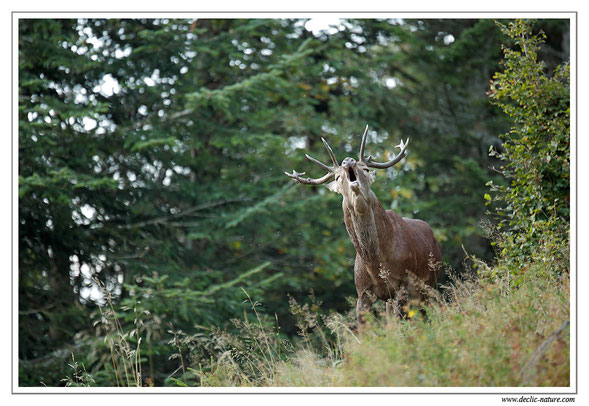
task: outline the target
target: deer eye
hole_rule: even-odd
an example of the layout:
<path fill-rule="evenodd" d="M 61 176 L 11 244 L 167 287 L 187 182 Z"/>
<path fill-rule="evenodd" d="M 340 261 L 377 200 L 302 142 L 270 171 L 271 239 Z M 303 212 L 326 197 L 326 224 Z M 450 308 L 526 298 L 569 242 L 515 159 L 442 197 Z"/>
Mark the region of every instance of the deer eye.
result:
<path fill-rule="evenodd" d="M 369 172 L 369 169 L 367 168 L 363 168 L 364 171 Z"/>
<path fill-rule="evenodd" d="M 339 175 L 335 177 L 335 180 L 338 181 L 340 180 L 340 176 Z"/>

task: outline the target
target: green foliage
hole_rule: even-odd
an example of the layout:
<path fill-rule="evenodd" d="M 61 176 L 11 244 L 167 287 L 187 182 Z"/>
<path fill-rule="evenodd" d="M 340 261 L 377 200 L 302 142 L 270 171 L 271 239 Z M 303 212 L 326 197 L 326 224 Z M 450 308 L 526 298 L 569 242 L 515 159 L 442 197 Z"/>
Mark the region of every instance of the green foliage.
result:
<path fill-rule="evenodd" d="M 72 369 L 72 376 L 68 376 L 61 381 L 66 383 L 65 384 L 66 387 L 74 386 L 77 387 L 87 387 L 94 386 L 95 382 L 93 377 L 87 372 L 84 365 L 80 366 L 75 359 L 73 353 L 71 363 L 67 365 Z"/>
<path fill-rule="evenodd" d="M 501 257 L 513 268 L 515 282 L 519 283 L 526 270 L 524 264 L 531 259 L 545 262 L 548 269 L 558 272 L 567 271 L 569 262 L 570 186 L 570 103 L 569 64 L 564 64 L 551 71 L 538 58 L 539 49 L 545 38 L 544 33 L 532 34 L 532 23 L 524 20 L 518 20 L 506 26 L 499 23 L 501 30 L 514 41 L 516 48 L 504 47 L 504 71 L 496 74 L 491 82 L 490 96 L 493 103 L 499 106 L 514 122 L 510 131 L 502 136 L 504 142 L 502 152 L 491 151 L 505 163 L 500 167 L 510 183 L 506 185 L 496 185 L 489 182 L 495 194 L 495 200 L 503 204 L 496 211 L 499 218 L 497 229 L 501 232 L 498 237 Z"/>
<path fill-rule="evenodd" d="M 121 308 L 133 309 L 139 301 L 142 308 L 190 331 L 194 324 L 220 324 L 240 310 L 239 287 L 246 287 L 253 292 L 272 291 L 284 274 L 272 260 L 281 241 L 264 251 L 260 244 L 280 226 L 267 206 L 282 201 L 284 193 L 267 193 L 287 183 L 278 175 L 267 177 L 268 168 L 256 155 L 270 155 L 268 165 L 277 166 L 282 139 L 269 133 L 268 120 L 276 112 L 261 102 L 277 103 L 271 91 L 284 95 L 294 86 L 285 81 L 249 80 L 258 73 L 229 64 L 238 54 L 236 37 L 223 34 L 232 21 L 199 21 L 200 35 L 190 32 L 190 21 L 150 20 L 24 20 L 20 22 L 19 186 L 20 352 L 23 367 L 28 368 L 65 343 L 80 342 L 92 328 L 87 314 L 109 294 L 121 315 L 119 328 L 124 335 L 135 318 Z M 269 57 L 258 52 L 250 63 L 260 69 L 275 62 L 277 67 L 289 68 L 306 50 L 286 47 Z M 232 101 L 223 114 L 218 106 L 198 105 L 188 96 L 228 81 L 243 85 L 214 90 L 218 96 Z M 275 26 L 252 25 L 250 35 L 242 22 L 235 22 L 242 39 L 267 35 L 279 43 L 282 39 L 269 33 L 278 27 L 285 36 L 290 31 L 277 20 Z M 150 379 L 162 383 L 167 357 L 167 343 L 152 343 L 151 361 L 163 365 Z M 23 385 L 39 385 L 39 374 L 22 371 Z M 104 365 L 101 353 L 84 362 L 95 370 Z M 204 57 L 212 42 L 224 63 Z M 164 335 L 165 327 L 157 324 L 153 334 Z M 44 379 L 46 385 L 57 385 L 58 373 L 52 380 Z M 116 385 L 114 374 L 104 384 Z"/>

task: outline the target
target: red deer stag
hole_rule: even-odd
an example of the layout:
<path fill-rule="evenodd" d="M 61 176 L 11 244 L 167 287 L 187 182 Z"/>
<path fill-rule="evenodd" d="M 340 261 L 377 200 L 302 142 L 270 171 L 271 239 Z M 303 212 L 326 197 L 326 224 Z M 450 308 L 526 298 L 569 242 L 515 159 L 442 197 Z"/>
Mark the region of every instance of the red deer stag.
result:
<path fill-rule="evenodd" d="M 402 305 L 404 295 L 399 292 L 406 292 L 411 299 L 423 300 L 422 289 L 417 285 L 423 283 L 431 287 L 435 287 L 440 269 L 441 257 L 440 247 L 429 225 L 421 220 L 404 218 L 390 210 L 385 210 L 371 188 L 374 178 L 374 172 L 370 172 L 369 168 L 383 169 L 393 166 L 406 156 L 407 141 L 398 145 L 401 149 L 400 153 L 386 163 L 373 162 L 371 156 L 365 157 L 364 152 L 368 125 L 362 138 L 358 161 L 350 157 L 345 158 L 340 165 L 328 143 L 321 138 L 331 158 L 333 165 L 329 166 L 308 155 L 305 157 L 328 171 L 326 175 L 317 179 L 301 177 L 306 173 L 284 173 L 298 183 L 312 185 L 322 184 L 334 178 L 327 186 L 330 190 L 343 195 L 342 206 L 346 228 L 357 253 L 354 266 L 354 277 L 358 298 L 356 311 L 359 325 L 363 323 L 363 314 L 369 311 L 375 297 L 386 302 L 386 314 L 391 315 L 393 299 Z"/>

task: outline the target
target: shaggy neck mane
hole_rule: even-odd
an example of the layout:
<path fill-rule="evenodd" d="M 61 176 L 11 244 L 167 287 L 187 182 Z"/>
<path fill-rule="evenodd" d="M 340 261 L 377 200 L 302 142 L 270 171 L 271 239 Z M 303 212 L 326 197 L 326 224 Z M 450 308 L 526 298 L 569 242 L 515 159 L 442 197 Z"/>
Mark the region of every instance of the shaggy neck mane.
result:
<path fill-rule="evenodd" d="M 381 263 L 380 252 L 380 242 L 386 241 L 385 230 L 390 233 L 390 225 L 392 225 L 382 205 L 372 192 L 367 202 L 367 210 L 360 212 L 356 211 L 350 203 L 344 202 L 343 208 L 344 216 L 344 220 L 348 233 L 357 252 L 365 263 L 372 269 L 378 269 Z"/>

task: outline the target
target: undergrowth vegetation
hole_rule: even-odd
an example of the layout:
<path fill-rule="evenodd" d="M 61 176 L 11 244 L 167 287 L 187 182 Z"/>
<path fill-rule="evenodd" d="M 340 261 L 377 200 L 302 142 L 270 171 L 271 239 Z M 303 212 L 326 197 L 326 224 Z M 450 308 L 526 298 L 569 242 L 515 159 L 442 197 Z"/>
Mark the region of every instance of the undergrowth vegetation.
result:
<path fill-rule="evenodd" d="M 441 289 L 442 293 L 433 295 L 423 312 L 407 309 L 407 319 L 387 318 L 383 309 L 378 308 L 359 331 L 355 329 L 353 311 L 343 315 L 338 313 L 324 314 L 312 293 L 303 305 L 291 299 L 291 310 L 297 321 L 300 340 L 289 340 L 280 333 L 280 321 L 260 312 L 261 304 L 245 296 L 252 315 L 231 321 L 238 333 L 215 329 L 203 329 L 198 333 L 190 335 L 169 329 L 170 344 L 176 351 L 169 356 L 179 364 L 176 373 L 166 381 L 166 385 L 224 387 L 257 386 L 299 387 L 366 386 L 386 387 L 443 386 L 467 387 L 506 386 L 569 386 L 570 375 L 569 300 L 569 274 L 546 276 L 544 264 L 529 264 L 526 283 L 514 288 L 507 269 L 498 264 L 492 268 L 474 259 L 479 276 L 461 280 L 454 279 Z M 131 329 L 125 333 L 118 328 L 116 319 L 112 316 L 104 320 L 113 333 L 106 342 L 112 358 L 107 368 L 117 377 L 116 386 L 150 385 L 149 378 L 142 379 L 137 360 L 142 346 Z M 71 386 L 92 386 L 96 381 L 76 363 L 67 384 Z"/>
<path fill-rule="evenodd" d="M 358 332 L 350 330 L 350 317 L 335 314 L 322 316 L 309 305 L 293 304 L 293 311 L 299 315 L 302 343 L 296 346 L 278 339 L 277 331 L 269 327 L 265 330 L 261 321 L 241 323 L 241 334 L 230 337 L 217 333 L 210 338 L 218 344 L 219 355 L 204 371 L 201 367 L 187 384 L 209 386 L 411 386 L 569 386 L 569 278 L 564 276 L 538 277 L 513 291 L 508 277 L 493 277 L 455 281 L 444 289 L 445 294 L 437 296 L 423 313 L 411 311 L 409 319 L 387 318 L 381 311 Z M 541 264 L 527 270 L 530 277 L 545 270 Z"/>

